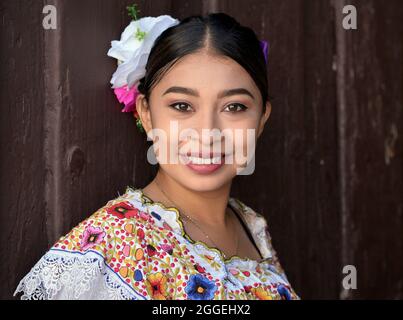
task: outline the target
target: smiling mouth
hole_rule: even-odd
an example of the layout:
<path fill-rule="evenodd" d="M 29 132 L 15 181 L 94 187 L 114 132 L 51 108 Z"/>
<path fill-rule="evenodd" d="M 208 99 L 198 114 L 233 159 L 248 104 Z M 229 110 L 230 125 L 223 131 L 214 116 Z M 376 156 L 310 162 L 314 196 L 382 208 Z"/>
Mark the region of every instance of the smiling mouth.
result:
<path fill-rule="evenodd" d="M 215 153 L 211 152 L 211 153 L 204 154 L 200 153 L 193 153 L 181 154 L 182 157 L 184 157 L 187 164 L 200 165 L 218 165 L 223 163 L 223 159 L 226 155 L 223 153 Z"/>

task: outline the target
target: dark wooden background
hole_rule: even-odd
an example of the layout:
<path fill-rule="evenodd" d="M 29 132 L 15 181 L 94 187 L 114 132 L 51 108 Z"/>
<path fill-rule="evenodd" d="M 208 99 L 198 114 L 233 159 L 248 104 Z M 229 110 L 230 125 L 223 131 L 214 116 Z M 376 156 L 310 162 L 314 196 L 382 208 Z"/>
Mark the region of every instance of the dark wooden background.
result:
<path fill-rule="evenodd" d="M 168 14 L 181 19 L 191 14 L 224 11 L 255 30 L 259 37 L 270 41 L 268 74 L 270 94 L 274 96 L 272 114 L 257 150 L 257 167 L 254 175 L 236 177 L 232 194 L 267 217 L 274 245 L 291 283 L 303 299 L 403 299 L 403 141 L 403 77 L 403 3 L 399 0 L 336 0 L 166 1 L 139 1 L 140 16 Z M 0 123 L 0 208 L 0 298 L 10 299 L 19 281 L 58 238 L 111 199 L 124 192 L 126 185 L 143 187 L 152 179 L 156 170 L 146 162 L 146 139 L 137 131 L 132 116 L 123 113 L 110 88 L 109 81 L 117 62 L 106 55 L 111 40 L 117 39 L 129 21 L 125 7 L 134 1 L 112 0 L 1 0 L 0 103 L 1 108 Z M 358 30 L 345 30 L 341 27 L 342 9 L 345 4 L 354 4 L 358 11 Z M 42 9 L 45 4 L 55 4 L 58 11 L 57 30 L 44 30 Z M 342 290 L 343 265 L 355 265 L 358 273 L 357 290 Z"/>

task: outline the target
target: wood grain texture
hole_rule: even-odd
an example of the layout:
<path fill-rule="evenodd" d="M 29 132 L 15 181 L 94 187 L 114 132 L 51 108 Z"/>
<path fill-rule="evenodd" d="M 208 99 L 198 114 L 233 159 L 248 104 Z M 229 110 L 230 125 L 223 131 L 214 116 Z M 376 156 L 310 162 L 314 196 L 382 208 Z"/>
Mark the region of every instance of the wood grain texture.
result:
<path fill-rule="evenodd" d="M 403 43 L 403 10 L 402 3 L 398 1 L 350 1 L 349 3 L 356 6 L 358 13 L 358 29 L 354 31 L 345 31 L 339 22 L 336 26 L 338 48 L 338 97 L 339 131 L 340 177 L 342 181 L 340 196 L 342 207 L 342 237 L 343 241 L 342 260 L 343 265 L 354 265 L 358 269 L 358 290 L 341 290 L 341 298 L 349 299 L 360 298 L 380 298 L 403 299 L 403 277 L 401 273 L 403 266 L 403 210 L 402 197 L 403 193 L 402 156 L 403 143 L 401 137 L 403 130 L 403 99 L 402 95 L 403 73 L 402 49 Z M 340 15 L 342 3 L 336 2 L 336 14 Z"/>
<path fill-rule="evenodd" d="M 0 1 L 1 26 L 0 31 L 0 105 L 1 109 L 0 124 L 0 154 L 0 173 L 1 181 L 0 204 L 2 209 L 0 216 L 0 299 L 9 299 L 14 288 L 21 275 L 27 271 L 28 266 L 32 266 L 47 245 L 45 212 L 46 204 L 43 196 L 45 183 L 45 165 L 43 159 L 44 137 L 44 107 L 43 103 L 45 94 L 43 77 L 44 53 L 42 34 L 38 29 L 29 26 L 41 26 L 41 15 L 32 15 L 33 11 L 42 12 L 42 4 L 36 0 L 28 1 Z"/>

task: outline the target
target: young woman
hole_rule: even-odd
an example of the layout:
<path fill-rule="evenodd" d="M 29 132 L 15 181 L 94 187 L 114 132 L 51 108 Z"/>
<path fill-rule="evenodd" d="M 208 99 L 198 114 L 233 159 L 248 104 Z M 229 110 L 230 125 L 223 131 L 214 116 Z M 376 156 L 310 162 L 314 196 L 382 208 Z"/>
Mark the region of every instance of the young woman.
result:
<path fill-rule="evenodd" d="M 146 61 L 145 73 L 137 83 L 136 112 L 143 129 L 154 144 L 153 150 L 159 166 L 158 173 L 150 183 L 142 188 L 128 186 L 124 194 L 112 200 L 59 239 L 21 281 L 15 293 L 23 291 L 22 299 L 265 299 L 300 299 L 288 281 L 272 245 L 265 218 L 239 200 L 230 196 L 232 180 L 250 166 L 253 153 L 241 160 L 236 156 L 237 151 L 253 150 L 270 115 L 271 106 L 268 100 L 266 62 L 259 40 L 251 29 L 243 26 L 226 14 L 218 13 L 204 16 L 192 16 L 167 28 L 155 39 Z M 203 130 L 226 132 L 226 135 L 203 136 Z M 190 129 L 194 133 L 178 139 L 179 133 Z M 252 138 L 245 138 L 247 132 L 253 132 Z M 242 132 L 241 138 L 234 133 L 238 130 Z M 178 131 L 172 131 L 174 123 Z"/>

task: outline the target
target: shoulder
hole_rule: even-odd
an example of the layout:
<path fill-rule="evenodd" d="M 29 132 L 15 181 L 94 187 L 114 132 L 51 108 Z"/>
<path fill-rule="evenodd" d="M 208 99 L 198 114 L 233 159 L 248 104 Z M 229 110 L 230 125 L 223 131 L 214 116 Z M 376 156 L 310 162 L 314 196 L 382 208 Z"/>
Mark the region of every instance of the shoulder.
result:
<path fill-rule="evenodd" d="M 117 249 L 121 249 L 126 244 L 133 244 L 144 239 L 146 230 L 150 230 L 153 220 L 151 216 L 145 211 L 131 202 L 129 198 L 125 194 L 110 201 L 72 229 L 65 235 L 59 238 L 54 244 L 52 249 L 70 250 L 84 252 L 90 250 L 95 251 L 107 260 L 112 258 Z M 136 229 L 136 234 L 133 233 Z"/>
<path fill-rule="evenodd" d="M 288 281 L 285 271 L 282 266 L 276 250 L 273 245 L 272 237 L 270 231 L 270 225 L 267 218 L 262 214 L 258 212 L 251 207 L 247 205 L 242 201 L 236 198 L 232 198 L 231 202 L 235 204 L 242 213 L 252 232 L 260 244 L 260 248 L 264 255 L 266 259 L 265 261 L 266 263 L 272 271 L 280 275 L 287 281 Z"/>
<path fill-rule="evenodd" d="M 265 235 L 269 235 L 268 228 L 268 222 L 265 216 L 260 213 L 256 211 L 239 199 L 231 197 L 230 202 L 242 216 L 250 229 L 251 229 L 252 233 L 262 239 Z"/>
<path fill-rule="evenodd" d="M 147 299 L 147 291 L 136 288 L 127 281 L 128 274 L 134 270 L 141 259 L 146 253 L 143 249 L 146 238 L 152 229 L 153 220 L 150 215 L 131 202 L 126 192 L 125 194 L 109 201 L 57 240 L 53 245 L 40 259 L 29 272 L 20 282 L 14 294 L 18 292 L 23 292 L 21 299 L 132 299 Z M 133 254 L 134 249 L 138 259 L 129 259 Z M 137 276 L 133 274 L 131 279 L 135 280 Z"/>

